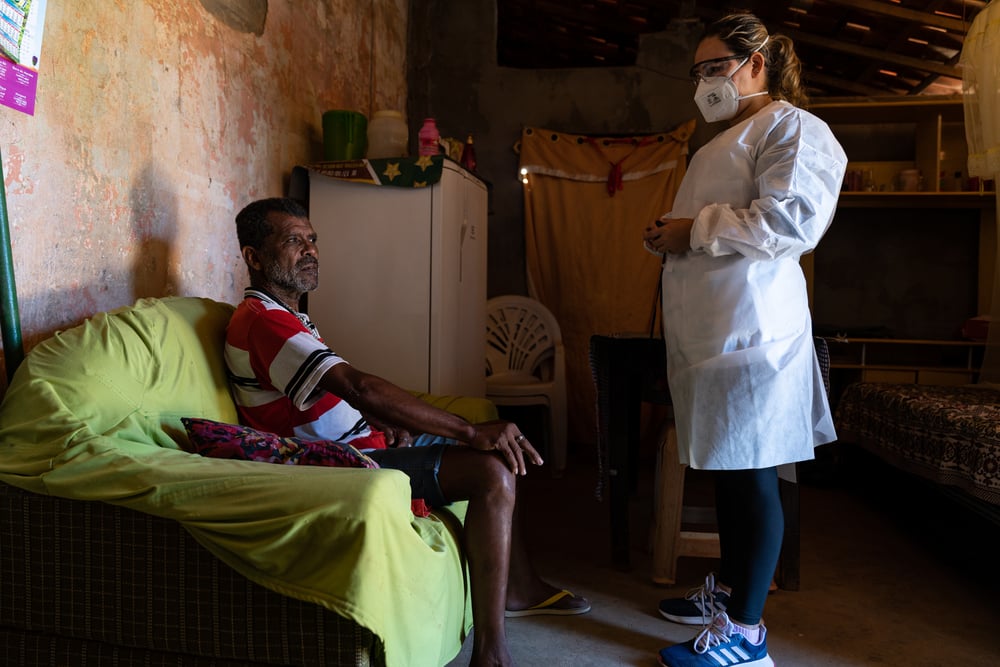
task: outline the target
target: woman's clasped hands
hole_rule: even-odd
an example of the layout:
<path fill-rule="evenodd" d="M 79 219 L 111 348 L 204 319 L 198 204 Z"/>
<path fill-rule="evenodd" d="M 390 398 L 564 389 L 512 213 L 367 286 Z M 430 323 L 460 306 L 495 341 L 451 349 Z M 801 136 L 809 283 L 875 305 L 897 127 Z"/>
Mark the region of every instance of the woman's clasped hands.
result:
<path fill-rule="evenodd" d="M 643 239 L 645 246 L 650 250 L 660 254 L 682 254 L 691 249 L 690 238 L 691 231 L 694 221 L 690 218 L 662 218 L 644 229 Z"/>

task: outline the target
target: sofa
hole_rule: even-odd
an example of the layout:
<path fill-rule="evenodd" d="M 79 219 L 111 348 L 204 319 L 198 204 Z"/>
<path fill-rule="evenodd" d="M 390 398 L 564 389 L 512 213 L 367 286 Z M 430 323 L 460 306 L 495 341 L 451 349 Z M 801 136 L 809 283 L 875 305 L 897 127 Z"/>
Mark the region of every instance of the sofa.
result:
<path fill-rule="evenodd" d="M 237 414 L 229 394 L 222 355 L 225 327 L 234 308 L 206 298 L 142 299 L 133 306 L 100 314 L 33 347 L 16 372 L 0 407 L 0 665 L 42 665 L 443 665 L 458 653 L 472 623 L 467 573 L 460 544 L 464 505 L 459 503 L 421 519 L 412 513 L 407 479 L 400 471 L 289 465 L 203 457 L 189 452 L 184 416 L 236 424 Z M 496 418 L 495 406 L 482 398 L 424 397 L 475 422 Z"/>

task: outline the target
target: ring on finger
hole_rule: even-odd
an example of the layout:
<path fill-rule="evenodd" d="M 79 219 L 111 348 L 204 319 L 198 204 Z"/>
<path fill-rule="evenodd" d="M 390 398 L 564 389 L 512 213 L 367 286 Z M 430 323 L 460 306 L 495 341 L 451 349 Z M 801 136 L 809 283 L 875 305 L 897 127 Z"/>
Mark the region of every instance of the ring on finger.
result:
<path fill-rule="evenodd" d="M 521 443 L 524 439 L 525 441 L 525 436 L 522 434 L 520 434 L 515 437 L 515 442 Z"/>

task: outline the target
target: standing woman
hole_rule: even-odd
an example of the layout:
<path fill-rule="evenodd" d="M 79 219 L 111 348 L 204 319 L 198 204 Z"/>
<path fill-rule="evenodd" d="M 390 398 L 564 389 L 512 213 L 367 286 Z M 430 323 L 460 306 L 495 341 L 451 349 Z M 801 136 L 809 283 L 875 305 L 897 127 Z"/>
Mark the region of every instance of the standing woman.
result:
<path fill-rule="evenodd" d="M 806 286 L 798 258 L 814 249 L 831 223 L 848 159 L 825 123 L 799 107 L 806 99 L 800 80 L 801 66 L 789 37 L 770 35 L 758 18 L 750 14 L 733 14 L 712 23 L 696 49 L 691 75 L 697 86 L 695 101 L 707 122 L 726 121 L 730 125 L 694 155 L 670 212 L 643 233 L 647 248 L 663 256 L 662 299 L 668 370 L 681 461 L 696 469 L 713 470 L 721 556 L 720 571 L 684 598 L 662 600 L 659 611 L 671 621 L 705 626 L 696 639 L 661 650 L 658 658 L 663 666 L 774 665 L 768 654 L 762 613 L 782 544 L 784 526 L 776 466 L 812 459 L 814 447 L 836 438 L 813 341 Z"/>

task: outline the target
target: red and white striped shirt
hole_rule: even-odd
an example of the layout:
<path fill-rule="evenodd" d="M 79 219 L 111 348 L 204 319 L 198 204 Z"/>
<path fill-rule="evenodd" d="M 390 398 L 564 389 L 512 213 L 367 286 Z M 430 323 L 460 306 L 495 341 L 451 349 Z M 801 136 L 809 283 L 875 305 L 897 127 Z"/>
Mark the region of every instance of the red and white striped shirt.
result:
<path fill-rule="evenodd" d="M 350 444 L 359 449 L 385 448 L 384 434 L 370 428 L 360 412 L 339 397 L 320 388 L 319 383 L 324 374 L 335 365 L 347 362 L 336 354 L 324 343 L 315 326 L 305 314 L 293 311 L 265 291 L 248 287 L 227 328 L 225 358 L 234 399 L 243 422 L 250 427 L 284 436 L 293 436 L 311 440 L 331 440 Z"/>

